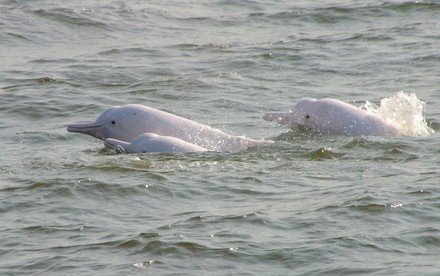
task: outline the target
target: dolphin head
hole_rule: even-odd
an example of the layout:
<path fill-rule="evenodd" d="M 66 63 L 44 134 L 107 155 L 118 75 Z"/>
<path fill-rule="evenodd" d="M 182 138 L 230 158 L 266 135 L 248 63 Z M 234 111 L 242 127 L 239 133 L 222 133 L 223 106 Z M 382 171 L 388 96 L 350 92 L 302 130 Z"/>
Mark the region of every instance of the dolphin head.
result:
<path fill-rule="evenodd" d="M 274 121 L 278 123 L 286 126 L 292 128 L 300 126 L 308 128 L 312 128 L 315 124 L 317 119 L 316 114 L 317 105 L 316 102 L 318 100 L 311 98 L 307 98 L 300 101 L 287 112 L 270 112 L 265 114 L 263 118 L 267 121 Z"/>
<path fill-rule="evenodd" d="M 319 105 L 317 100 L 312 98 L 307 98 L 298 102 L 291 110 L 291 121 L 293 125 L 301 126 L 307 128 L 314 129 L 321 118 L 319 114 L 320 105 Z"/>
<path fill-rule="evenodd" d="M 113 150 L 119 153 L 132 153 L 132 151 L 130 149 L 130 143 L 123 141 L 111 138 L 106 138 L 104 141 L 104 145 L 108 148 Z"/>
<path fill-rule="evenodd" d="M 136 105 L 127 105 L 119 107 L 119 106 L 110 108 L 104 111 L 95 121 L 74 123 L 67 126 L 67 130 L 70 132 L 81 133 L 103 140 L 107 138 L 112 138 L 123 141 L 131 141 L 141 133 L 142 133 L 142 127 L 145 123 L 145 121 L 137 115 L 138 111 Z"/>

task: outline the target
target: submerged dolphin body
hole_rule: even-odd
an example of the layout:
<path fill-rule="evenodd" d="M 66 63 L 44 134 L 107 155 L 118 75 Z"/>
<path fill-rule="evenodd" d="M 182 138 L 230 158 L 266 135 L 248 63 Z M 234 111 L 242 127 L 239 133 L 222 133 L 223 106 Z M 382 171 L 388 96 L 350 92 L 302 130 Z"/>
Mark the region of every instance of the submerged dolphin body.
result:
<path fill-rule="evenodd" d="M 109 138 L 105 139 L 104 145 L 111 149 L 122 152 L 127 153 L 147 153 L 160 152 L 177 153 L 202 152 L 207 151 L 207 149 L 181 140 L 174 137 L 166 136 L 162 136 L 152 133 L 144 133 L 136 138 L 131 142 L 125 142 L 120 140 Z"/>

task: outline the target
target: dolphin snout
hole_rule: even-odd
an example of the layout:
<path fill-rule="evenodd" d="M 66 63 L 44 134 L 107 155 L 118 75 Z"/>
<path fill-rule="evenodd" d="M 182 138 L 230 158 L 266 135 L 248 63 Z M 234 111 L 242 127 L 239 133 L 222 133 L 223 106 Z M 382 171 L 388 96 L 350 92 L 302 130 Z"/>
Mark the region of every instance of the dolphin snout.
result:
<path fill-rule="evenodd" d="M 67 131 L 69 132 L 86 134 L 96 138 L 101 139 L 101 140 L 105 138 L 102 132 L 101 126 L 102 128 L 103 124 L 98 124 L 95 122 L 78 122 L 80 123 L 69 124 L 67 127 Z"/>
<path fill-rule="evenodd" d="M 77 123 L 69 124 L 67 127 L 67 131 L 71 132 L 82 133 L 87 133 L 91 131 L 92 130 L 99 128 L 101 125 L 100 125 L 95 122 L 81 122 Z"/>
<path fill-rule="evenodd" d="M 281 120 L 285 117 L 285 113 L 279 112 L 267 112 L 263 117 L 264 120 L 269 121 L 275 121 L 279 122 Z"/>
<path fill-rule="evenodd" d="M 108 138 L 104 140 L 104 145 L 108 148 L 120 153 L 130 153 L 132 152 L 128 150 L 127 147 L 129 144 L 129 143 L 115 139 L 111 138 Z"/>

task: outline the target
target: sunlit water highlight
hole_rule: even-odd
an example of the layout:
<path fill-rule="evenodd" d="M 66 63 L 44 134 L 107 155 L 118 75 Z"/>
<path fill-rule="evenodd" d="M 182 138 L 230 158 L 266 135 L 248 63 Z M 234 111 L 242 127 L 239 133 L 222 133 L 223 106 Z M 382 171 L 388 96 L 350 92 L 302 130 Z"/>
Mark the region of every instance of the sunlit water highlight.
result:
<path fill-rule="evenodd" d="M 428 124 L 424 116 L 425 102 L 418 99 L 415 93 L 408 94 L 401 91 L 394 94 L 393 96 L 381 99 L 379 107 L 368 101 L 361 107 L 376 114 L 381 118 L 397 126 L 401 134 L 411 136 L 426 136 L 435 132 Z"/>

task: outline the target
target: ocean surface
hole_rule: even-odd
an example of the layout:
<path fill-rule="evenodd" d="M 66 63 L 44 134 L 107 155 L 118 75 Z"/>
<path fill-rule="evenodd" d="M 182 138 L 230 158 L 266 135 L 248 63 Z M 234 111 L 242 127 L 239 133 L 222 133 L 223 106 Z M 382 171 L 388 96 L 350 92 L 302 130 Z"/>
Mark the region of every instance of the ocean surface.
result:
<path fill-rule="evenodd" d="M 267 1 L 263 0 L 173 1 L 121 1 L 1 0 L 0 5 L 0 135 L 2 153 L 0 159 L 0 275 L 401 275 L 440 275 L 440 1 Z M 94 119 L 108 107 L 136 103 L 163 110 L 237 135 L 274 140 L 273 144 L 233 153 L 219 152 L 184 154 L 119 154 L 106 149 L 101 141 L 85 135 L 66 132 L 69 123 Z M 348 137 L 317 135 L 263 121 L 264 112 L 286 110 L 304 97 L 336 98 L 358 106 L 369 104 L 380 105 L 381 100 L 393 98 L 399 91 L 417 98 L 423 109 L 421 123 L 432 129 L 429 133 L 388 137 Z M 406 121 L 416 115 L 409 111 L 393 117 Z M 390 104 L 399 107 L 399 101 Z"/>

